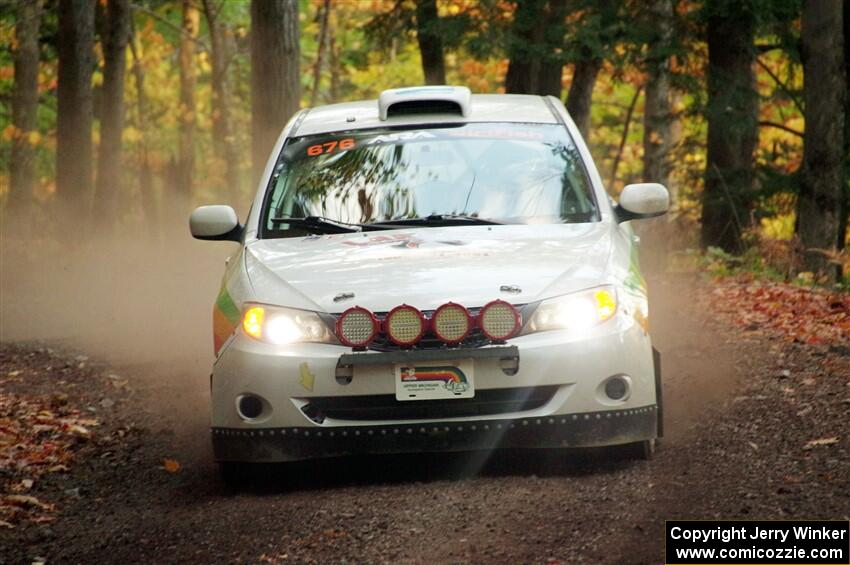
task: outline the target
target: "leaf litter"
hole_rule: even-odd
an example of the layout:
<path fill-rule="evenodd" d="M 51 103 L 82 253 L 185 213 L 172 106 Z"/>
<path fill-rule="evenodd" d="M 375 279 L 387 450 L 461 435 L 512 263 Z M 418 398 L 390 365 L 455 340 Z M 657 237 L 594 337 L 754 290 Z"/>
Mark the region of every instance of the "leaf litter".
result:
<path fill-rule="evenodd" d="M 30 491 L 40 478 L 46 474 L 66 472 L 76 450 L 92 438 L 91 429 L 99 425 L 98 420 L 85 416 L 60 399 L 36 398 L 26 398 L 0 389 L 0 527 L 11 527 L 23 520 L 41 523 L 52 521 L 55 516 L 56 506 L 24 492 Z"/>
<path fill-rule="evenodd" d="M 829 345 L 840 347 L 850 344 L 850 295 L 813 287 L 801 287 L 790 284 L 765 281 L 740 281 L 724 279 L 719 281 L 711 293 L 711 299 L 716 312 L 748 331 L 754 332 L 763 331 L 793 341 L 813 345 Z"/>

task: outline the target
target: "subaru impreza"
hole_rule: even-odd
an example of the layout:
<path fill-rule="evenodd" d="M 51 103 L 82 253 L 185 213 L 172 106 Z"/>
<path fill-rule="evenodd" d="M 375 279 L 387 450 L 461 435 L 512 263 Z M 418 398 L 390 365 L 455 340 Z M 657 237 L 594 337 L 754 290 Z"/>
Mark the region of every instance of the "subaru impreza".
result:
<path fill-rule="evenodd" d="M 467 88 L 443 86 L 385 90 L 376 101 L 351 102 L 301 110 L 285 126 L 271 154 L 244 225 L 230 206 L 215 205 L 196 208 L 190 219 L 191 232 L 197 239 L 234 241 L 240 245 L 228 261 L 213 313 L 215 361 L 211 377 L 213 453 L 226 472 L 250 462 L 277 462 L 360 453 L 526 448 L 565 448 L 625 445 L 641 456 L 650 456 L 662 431 L 660 359 L 651 344 L 646 284 L 639 270 L 637 243 L 630 221 L 664 214 L 670 197 L 662 184 L 646 183 L 625 186 L 616 202 L 607 194 L 587 146 L 558 98 L 524 95 L 471 95 Z"/>

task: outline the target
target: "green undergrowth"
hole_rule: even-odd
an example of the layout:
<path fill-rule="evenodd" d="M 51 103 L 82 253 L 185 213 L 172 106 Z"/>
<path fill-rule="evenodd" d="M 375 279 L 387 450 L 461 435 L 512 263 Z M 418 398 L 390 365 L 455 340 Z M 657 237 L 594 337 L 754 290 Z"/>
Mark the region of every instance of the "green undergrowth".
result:
<path fill-rule="evenodd" d="M 820 277 L 809 271 L 799 271 L 782 261 L 775 260 L 761 249 L 752 247 L 738 256 L 716 247 L 710 247 L 704 250 L 696 249 L 687 249 L 673 253 L 668 261 L 667 270 L 673 272 L 695 272 L 708 279 L 732 279 L 757 280 L 789 284 L 805 287 L 820 287 L 843 292 L 850 292 L 850 271 L 846 270 L 838 282 L 830 284 L 825 277 Z"/>

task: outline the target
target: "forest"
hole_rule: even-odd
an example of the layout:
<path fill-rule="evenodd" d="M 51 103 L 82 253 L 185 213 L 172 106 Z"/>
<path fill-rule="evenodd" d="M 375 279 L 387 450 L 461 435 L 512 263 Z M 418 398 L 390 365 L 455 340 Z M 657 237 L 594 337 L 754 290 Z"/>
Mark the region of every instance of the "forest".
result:
<path fill-rule="evenodd" d="M 850 42 L 850 0 L 0 0 L 0 562 L 19 563 L 316 563 L 662 563 L 667 520 L 846 520 L 850 501 Z M 244 222 L 277 137 L 299 109 L 377 98 L 384 89 L 422 85 L 462 85 L 477 93 L 547 94 L 562 101 L 585 140 L 613 201 L 632 183 L 663 183 L 672 197 L 669 213 L 650 219 L 549 226 L 504 226 L 473 214 L 426 228 L 407 223 L 397 238 L 356 232 L 389 227 L 341 222 L 309 237 L 202 242 L 192 238 L 188 221 L 194 206 L 229 204 Z M 533 315 L 542 303 L 591 293 L 617 324 L 587 326 L 561 343 L 562 330 L 481 341 L 422 340 L 425 355 L 475 350 L 475 386 L 487 421 L 421 418 L 406 431 L 437 440 L 465 437 L 515 413 L 519 432 L 593 424 L 605 430 L 635 416 L 653 425 L 652 449 L 640 460 L 616 454 L 619 446 L 495 449 L 361 455 L 263 465 L 242 491 L 228 482 L 211 441 L 267 441 L 321 442 L 347 429 L 346 407 L 372 415 L 403 403 L 393 394 L 394 364 L 363 378 L 339 371 L 343 357 L 416 353 L 419 343 L 364 352 L 332 342 L 261 343 L 248 332 L 253 312 L 315 322 L 341 336 L 342 319 L 360 300 L 393 300 L 384 320 L 364 315 L 375 337 L 393 311 L 423 308 L 421 291 L 441 293 L 431 316 L 465 302 L 452 294 L 479 284 L 489 289 L 465 307 L 506 306 Z M 254 390 L 295 416 L 276 430 L 266 421 L 234 412 Z M 600 397 L 612 381 L 632 383 L 635 394 L 577 412 L 551 403 Z M 595 252 L 584 235 L 599 226 L 616 235 L 623 253 Z M 263 362 L 223 357 L 222 339 L 240 343 Z M 246 237 L 230 209 L 228 233 L 200 233 L 199 240 Z M 630 285 L 609 295 L 615 257 Z M 372 235 L 381 247 L 340 244 Z M 494 151 L 500 183 L 514 184 Z M 234 429 L 213 424 L 216 414 L 234 418 Z M 271 222 L 308 222 L 293 211 Z M 235 293 L 259 282 L 269 294 Z M 584 285 L 557 292 L 554 280 Z M 251 279 L 237 280 L 252 256 Z M 519 152 L 518 169 L 532 168 Z M 415 231 L 430 245 L 411 243 Z M 524 319 L 510 314 L 516 332 Z"/>
<path fill-rule="evenodd" d="M 0 17 L 0 96 L 3 100 L 0 187 L 5 218 L 25 218 L 27 227 L 39 233 L 70 218 L 82 231 L 105 235 L 127 225 L 156 240 L 167 227 L 182 223 L 192 203 L 231 202 L 242 214 L 275 137 L 297 108 L 375 97 L 385 88 L 424 84 L 466 84 L 474 92 L 543 93 L 561 98 L 590 145 L 613 197 L 629 181 L 660 181 L 671 190 L 675 209 L 661 230 L 677 242 L 675 251 L 703 248 L 723 257 L 744 256 L 742 260 L 776 277 L 840 282 L 846 256 L 850 132 L 847 28 L 849 4 L 841 1 L 759 0 L 415 0 L 145 0 L 22 0 L 4 3 Z"/>

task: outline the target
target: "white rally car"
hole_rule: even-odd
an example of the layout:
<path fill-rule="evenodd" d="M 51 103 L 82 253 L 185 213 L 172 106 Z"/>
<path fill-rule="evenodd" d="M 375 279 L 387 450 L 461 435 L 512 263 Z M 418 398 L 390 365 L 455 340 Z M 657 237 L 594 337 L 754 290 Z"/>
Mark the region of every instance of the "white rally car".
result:
<path fill-rule="evenodd" d="M 237 241 L 241 246 L 228 263 L 213 313 L 216 360 L 211 378 L 213 448 L 225 471 L 243 462 L 276 462 L 345 454 L 514 447 L 576 447 L 633 444 L 638 454 L 650 455 L 662 430 L 659 360 L 649 337 L 646 287 L 637 265 L 636 240 L 627 221 L 662 214 L 668 208 L 668 192 L 659 184 L 627 185 L 616 205 L 607 194 L 586 145 L 558 98 L 520 95 L 473 95 L 464 87 L 401 88 L 383 92 L 378 99 L 302 110 L 286 125 L 270 157 L 244 226 L 229 206 L 204 206 L 194 211 L 189 225 L 196 239 Z"/>

